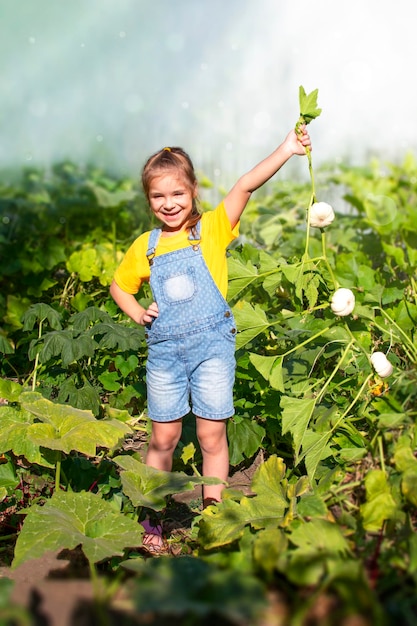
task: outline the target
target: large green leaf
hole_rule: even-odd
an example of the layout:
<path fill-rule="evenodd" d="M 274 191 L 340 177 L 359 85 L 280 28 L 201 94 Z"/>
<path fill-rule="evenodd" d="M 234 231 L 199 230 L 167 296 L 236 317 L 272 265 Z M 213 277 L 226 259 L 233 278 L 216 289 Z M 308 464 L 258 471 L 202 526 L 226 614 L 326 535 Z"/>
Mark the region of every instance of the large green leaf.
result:
<path fill-rule="evenodd" d="M 250 360 L 255 367 L 270 384 L 272 388 L 282 392 L 285 392 L 283 376 L 283 358 L 279 356 L 266 356 L 253 353 L 249 353 Z"/>
<path fill-rule="evenodd" d="M 257 267 L 253 265 L 249 260 L 245 264 L 236 258 L 230 257 L 228 259 L 228 270 L 229 280 L 227 296 L 230 300 L 234 298 L 249 285 L 258 279 L 258 272 Z"/>
<path fill-rule="evenodd" d="M 229 447 L 230 461 L 231 465 L 236 466 L 246 458 L 251 458 L 257 452 L 260 447 L 265 434 L 265 428 L 253 420 L 244 418 L 239 420 L 235 419 L 229 420 L 227 426 L 227 431 L 229 443 Z"/>
<path fill-rule="evenodd" d="M 329 441 L 332 434 L 332 430 L 328 430 L 324 432 L 318 432 L 308 429 L 307 429 L 304 434 L 302 441 L 302 453 L 299 458 L 299 462 L 304 458 L 308 476 L 311 480 L 313 479 L 320 461 L 328 457 L 333 453 L 329 445 Z"/>
<path fill-rule="evenodd" d="M 318 552 L 325 553 L 342 553 L 347 554 L 351 551 L 347 540 L 343 535 L 340 528 L 337 524 L 323 519 L 315 518 L 310 521 L 295 525 L 289 537 L 291 542 L 297 546 L 298 550 L 310 556 L 314 553 Z"/>
<path fill-rule="evenodd" d="M 17 477 L 15 465 L 11 461 L 7 461 L 9 462 L 0 464 L 0 489 L 12 489 L 12 490 L 18 486 L 20 482 L 20 478 Z"/>
<path fill-rule="evenodd" d="M 91 410 L 94 415 L 98 415 L 101 407 L 100 400 L 99 389 L 90 384 L 89 380 L 85 380 L 83 385 L 79 386 L 76 374 L 73 374 L 64 380 L 60 386 L 57 398 L 57 402 L 63 404 L 68 404 L 79 409 L 86 409 Z"/>
<path fill-rule="evenodd" d="M 85 330 L 97 322 L 111 322 L 111 318 L 107 312 L 103 311 L 97 307 L 91 306 L 82 311 L 75 314 L 70 317 L 69 323 L 72 324 L 73 328 L 81 331 Z"/>
<path fill-rule="evenodd" d="M 203 511 L 200 523 L 199 538 L 205 550 L 227 545 L 241 538 L 247 525 L 257 530 L 271 526 L 277 527 L 284 514 L 284 509 L 281 502 L 273 499 L 265 494 L 250 497 L 244 496 L 239 502 L 229 499 L 225 499 L 215 507 L 209 507 Z"/>
<path fill-rule="evenodd" d="M 18 399 L 23 390 L 23 386 L 16 382 L 6 379 L 0 378 L 0 396 L 10 402 L 14 402 L 18 401 Z"/>
<path fill-rule="evenodd" d="M 304 123 L 308 124 L 314 119 L 318 117 L 322 110 L 317 106 L 318 88 L 307 94 L 303 86 L 299 86 L 299 99 L 300 115 L 303 119 Z"/>
<path fill-rule="evenodd" d="M 286 489 L 287 485 L 285 479 L 286 468 L 282 458 L 272 455 L 268 460 L 260 465 L 255 472 L 251 485 L 252 491 L 259 495 L 265 495 L 281 505 L 283 509 L 288 506 L 288 501 Z"/>
<path fill-rule="evenodd" d="M 288 548 L 288 541 L 287 536 L 282 529 L 274 528 L 267 528 L 256 533 L 253 545 L 253 556 L 255 561 L 260 569 L 271 573 L 276 569 L 280 558 L 285 554 Z"/>
<path fill-rule="evenodd" d="M 135 507 L 141 506 L 157 510 L 162 510 L 166 505 L 166 496 L 192 490 L 198 485 L 208 484 L 207 485 L 219 484 L 223 481 L 213 477 L 209 477 L 189 476 L 182 472 L 166 472 L 152 468 L 128 455 L 119 455 L 112 460 L 122 469 L 121 478 L 123 491 L 129 498 Z"/>
<path fill-rule="evenodd" d="M 56 330 L 61 329 L 61 316 L 57 311 L 50 306 L 44 303 L 37 303 L 30 306 L 23 316 L 24 325 L 23 330 L 28 331 L 32 330 L 35 324 L 42 322 L 47 319 L 50 327 Z"/>
<path fill-rule="evenodd" d="M 69 328 L 63 330 L 50 332 L 45 335 L 41 343 L 42 347 L 39 353 L 40 361 L 46 364 L 52 357 L 60 357 L 62 361 L 62 365 L 66 367 L 70 364 L 78 361 L 85 357 L 92 358 L 97 347 L 97 344 L 92 337 L 85 333 L 79 334 L 79 332 Z M 38 350 L 39 342 L 34 342 L 31 346 L 29 357 L 33 359 L 35 354 L 34 350 Z"/>
<path fill-rule="evenodd" d="M 14 352 L 14 347 L 12 342 L 1 332 L 0 333 L 0 353 L 5 354 L 13 354 Z"/>
<path fill-rule="evenodd" d="M 289 501 L 286 497 L 286 486 L 283 482 L 285 467 L 281 459 L 273 455 L 263 464 L 256 471 L 251 487 L 255 495 L 250 497 L 244 496 L 237 502 L 231 499 L 225 499 L 215 507 L 210 507 L 204 510 L 200 524 L 199 538 L 206 549 L 227 545 L 241 538 L 247 525 L 256 530 L 269 527 L 277 528 L 289 505 Z"/>
<path fill-rule="evenodd" d="M 47 552 L 63 549 L 73 549 L 80 545 L 87 559 L 93 564 L 115 556 L 123 556 L 125 548 L 141 546 L 143 530 L 140 524 L 115 510 L 113 506 L 97 495 L 87 492 L 78 493 L 57 491 L 43 506 L 34 506 L 29 509 L 16 543 L 14 559 L 12 565 L 13 569 L 27 560 L 39 558 Z"/>
<path fill-rule="evenodd" d="M 260 334 L 264 332 L 270 325 L 264 311 L 257 305 L 253 306 L 245 301 L 239 301 L 233 308 L 233 312 L 239 332 L 237 333 L 236 344 L 237 349 L 242 347 L 247 343 L 251 341 Z"/>
<path fill-rule="evenodd" d="M 20 397 L 22 407 L 42 421 L 42 423 L 34 423 L 28 427 L 28 437 L 36 444 L 43 447 L 64 452 L 68 454 L 73 450 L 78 451 L 90 456 L 95 456 L 98 447 L 115 448 L 122 442 L 125 435 L 131 431 L 130 427 L 117 420 L 96 420 L 91 411 L 77 409 L 68 405 L 55 404 L 35 392 L 24 392 Z"/>
<path fill-rule="evenodd" d="M 98 341 L 100 348 L 109 349 L 116 349 L 120 351 L 138 350 L 143 342 L 144 335 L 144 331 L 142 327 L 127 327 L 110 322 L 102 322 L 93 326 L 89 332 L 94 337 L 99 336 Z"/>
<path fill-rule="evenodd" d="M 11 451 L 17 457 L 22 456 L 28 461 L 42 466 L 53 467 L 53 459 L 40 450 L 40 445 L 34 442 L 30 437 L 28 432 L 34 420 L 34 416 L 28 411 L 23 410 L 17 406 L 0 406 L 0 419 L 1 423 L 0 436 L 0 454 Z"/>
<path fill-rule="evenodd" d="M 70 256 L 66 263 L 67 269 L 70 273 L 75 273 L 79 275 L 81 281 L 85 282 L 89 282 L 95 277 L 99 277 L 101 270 L 99 263 L 97 252 L 94 247 L 88 247 L 92 244 L 84 244 L 82 249 L 74 251 Z"/>
<path fill-rule="evenodd" d="M 386 520 L 393 519 L 397 516 L 398 507 L 393 497 L 389 483 L 388 484 L 386 473 L 382 470 L 373 469 L 369 471 L 365 478 L 366 498 L 366 502 L 360 507 L 360 511 L 364 528 L 370 531 L 379 531 Z"/>
<path fill-rule="evenodd" d="M 299 454 L 303 439 L 315 407 L 316 402 L 314 398 L 295 398 L 284 396 L 281 398 L 282 418 L 282 430 L 283 434 L 290 432 L 293 438 L 296 463 L 298 463 Z"/>

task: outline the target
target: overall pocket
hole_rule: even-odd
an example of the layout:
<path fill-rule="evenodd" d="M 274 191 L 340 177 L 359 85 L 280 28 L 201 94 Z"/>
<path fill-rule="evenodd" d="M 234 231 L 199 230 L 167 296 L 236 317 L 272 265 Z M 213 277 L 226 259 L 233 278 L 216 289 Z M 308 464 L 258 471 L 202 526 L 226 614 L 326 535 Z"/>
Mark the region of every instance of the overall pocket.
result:
<path fill-rule="evenodd" d="M 179 304 L 191 301 L 195 296 L 197 291 L 197 284 L 194 267 L 189 267 L 185 272 L 183 271 L 167 276 L 158 276 L 161 296 L 167 304 Z"/>

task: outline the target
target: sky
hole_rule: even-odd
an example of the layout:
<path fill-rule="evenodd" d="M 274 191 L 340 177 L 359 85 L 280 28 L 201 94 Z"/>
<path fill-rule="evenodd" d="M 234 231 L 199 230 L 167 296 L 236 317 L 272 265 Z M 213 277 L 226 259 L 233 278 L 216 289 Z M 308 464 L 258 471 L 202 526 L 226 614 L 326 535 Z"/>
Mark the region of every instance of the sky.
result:
<path fill-rule="evenodd" d="M 0 121 L 1 127 L 0 168 L 32 165 L 45 167 L 64 159 L 96 165 L 117 172 L 136 175 L 148 155 L 166 145 L 181 145 L 190 153 L 197 168 L 219 183 L 236 177 L 272 151 L 282 141 L 298 119 L 298 91 L 301 84 L 307 92 L 317 89 L 322 114 L 310 124 L 314 164 L 345 161 L 360 165 L 374 155 L 384 160 L 401 160 L 407 151 L 417 149 L 417 126 L 414 119 L 417 85 L 412 68 L 417 57 L 417 38 L 414 31 L 417 7 L 412 0 L 313 0 L 117 0 L 0 0 Z"/>

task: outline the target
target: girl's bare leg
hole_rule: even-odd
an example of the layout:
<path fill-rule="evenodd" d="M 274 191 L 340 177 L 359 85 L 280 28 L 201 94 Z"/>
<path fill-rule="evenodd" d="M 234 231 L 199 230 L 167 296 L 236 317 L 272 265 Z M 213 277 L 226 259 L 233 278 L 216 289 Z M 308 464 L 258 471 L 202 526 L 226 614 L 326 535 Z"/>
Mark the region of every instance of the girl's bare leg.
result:
<path fill-rule="evenodd" d="M 152 422 L 152 431 L 146 457 L 146 464 L 157 469 L 168 471 L 172 470 L 172 464 L 173 454 L 180 438 L 182 430 L 182 419 L 169 422 Z"/>
<path fill-rule="evenodd" d="M 197 435 L 202 453 L 203 461 L 202 472 L 204 476 L 213 476 L 227 482 L 229 470 L 229 454 L 226 430 L 227 420 L 211 420 L 197 417 Z M 207 506 L 211 503 L 221 501 L 221 493 L 225 486 L 221 484 L 218 485 L 206 486 L 203 487 L 203 506 Z"/>
<path fill-rule="evenodd" d="M 151 435 L 146 457 L 146 464 L 159 470 L 170 471 L 172 467 L 173 454 L 181 435 L 182 427 L 182 419 L 171 422 L 153 422 Z M 158 551 L 163 547 L 162 528 L 160 525 L 154 526 L 150 524 L 149 520 L 145 520 L 143 524 L 145 531 L 143 538 L 143 544 L 149 551 Z"/>

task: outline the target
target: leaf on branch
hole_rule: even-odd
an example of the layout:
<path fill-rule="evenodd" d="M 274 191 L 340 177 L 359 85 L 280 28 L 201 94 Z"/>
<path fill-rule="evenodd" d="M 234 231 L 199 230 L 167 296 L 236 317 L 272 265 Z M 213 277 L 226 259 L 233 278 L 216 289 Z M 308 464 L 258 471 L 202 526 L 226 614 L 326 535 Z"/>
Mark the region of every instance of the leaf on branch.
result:
<path fill-rule="evenodd" d="M 57 491 L 42 507 L 37 505 L 31 507 L 26 517 L 16 543 L 14 560 L 12 564 L 13 569 L 27 560 L 39 558 L 49 551 L 55 551 L 63 549 L 73 549 L 80 544 L 85 555 L 91 564 L 97 563 L 114 556 L 123 556 L 125 548 L 140 546 L 142 542 L 143 528 L 134 520 L 121 513 L 115 511 L 112 505 L 100 496 L 87 492 L 78 493 Z"/>
<path fill-rule="evenodd" d="M 333 431 L 318 432 L 307 429 L 304 435 L 301 443 L 302 447 L 302 453 L 299 458 L 299 463 L 304 457 L 307 473 L 311 481 L 313 480 L 319 462 L 324 459 L 332 455 L 331 447 L 328 444 Z"/>
<path fill-rule="evenodd" d="M 74 450 L 90 456 L 96 456 L 98 446 L 114 450 L 120 443 L 126 434 L 131 432 L 130 427 L 117 420 L 96 420 L 91 411 L 77 409 L 68 405 L 57 404 L 50 401 L 35 392 L 26 392 L 21 395 L 21 404 L 26 410 L 40 419 L 43 423 L 35 423 L 28 427 L 28 437 L 36 444 L 52 450 L 58 450 L 68 454 Z"/>
<path fill-rule="evenodd" d="M 23 330 L 28 331 L 32 330 L 35 325 L 46 320 L 48 321 L 50 327 L 55 330 L 59 330 L 62 328 L 61 323 L 61 316 L 57 311 L 50 306 L 44 303 L 37 303 L 30 306 L 23 316 L 23 321 L 24 325 Z"/>
<path fill-rule="evenodd" d="M 299 88 L 299 95 L 300 117 L 303 118 L 302 123 L 308 124 L 314 119 L 318 117 L 321 113 L 322 109 L 317 106 L 318 89 L 313 90 L 310 94 L 306 94 L 305 90 L 302 85 Z"/>
<path fill-rule="evenodd" d="M 282 434 L 290 432 L 293 438 L 296 464 L 299 462 L 299 456 L 300 450 L 304 436 L 315 407 L 315 399 L 307 398 L 295 398 L 284 396 L 281 398 L 282 418 Z"/>
<path fill-rule="evenodd" d="M 258 279 L 258 272 L 257 267 L 253 265 L 249 260 L 245 264 L 236 258 L 230 257 L 228 259 L 228 275 L 229 281 L 227 294 L 229 299 L 233 299 L 249 285 Z"/>
<path fill-rule="evenodd" d="M 282 392 L 285 392 L 283 377 L 283 358 L 279 356 L 265 356 L 254 353 L 249 353 L 249 359 L 255 367 L 270 384 L 272 388 Z"/>
<path fill-rule="evenodd" d="M 54 357 L 60 357 L 64 368 L 73 363 L 85 357 L 92 358 L 97 347 L 97 344 L 92 337 L 85 333 L 80 334 L 76 331 L 72 329 L 64 329 L 66 330 L 53 331 L 45 335 L 43 339 L 43 346 L 39 354 L 41 363 L 45 363 Z"/>
<path fill-rule="evenodd" d="M 99 321 L 100 322 L 111 322 L 111 318 L 107 312 L 103 311 L 96 307 L 92 306 L 87 308 L 86 309 L 71 316 L 68 323 L 72 324 L 73 328 L 80 331 L 84 331 L 92 325 Z"/>
<path fill-rule="evenodd" d="M 127 327 L 111 322 L 104 322 L 94 325 L 89 332 L 93 337 L 100 336 L 98 343 L 101 348 L 112 349 L 116 349 L 121 351 L 138 350 L 143 342 L 143 332 L 138 328 Z"/>
<path fill-rule="evenodd" d="M 13 354 L 14 352 L 14 346 L 11 340 L 10 340 L 2 333 L 0 333 L 0 353 L 5 354 Z"/>
<path fill-rule="evenodd" d="M 48 451 L 41 451 L 39 445 L 32 441 L 28 434 L 29 427 L 34 423 L 34 416 L 29 412 L 14 406 L 2 406 L 0 410 L 1 429 L 0 430 L 0 453 L 5 453 L 11 451 L 17 457 L 23 457 L 30 463 L 34 463 L 46 467 L 53 467 L 54 464 L 53 453 L 48 454 Z"/>
<path fill-rule="evenodd" d="M 229 420 L 227 428 L 229 443 L 230 463 L 235 466 L 244 460 L 252 457 L 260 447 L 265 434 L 265 428 L 253 420 L 247 419 L 243 419 L 238 422 L 233 420 Z"/>
<path fill-rule="evenodd" d="M 16 402 L 23 390 L 23 387 L 19 383 L 6 379 L 0 379 L 0 397 L 4 398 L 10 402 Z"/>
<path fill-rule="evenodd" d="M 159 511 L 163 509 L 166 505 L 166 496 L 192 490 L 197 485 L 205 484 L 210 485 L 223 483 L 218 478 L 194 476 L 189 476 L 182 472 L 166 472 L 152 468 L 128 455 L 119 455 L 112 460 L 122 469 L 121 476 L 123 491 L 131 501 L 134 506 L 142 506 Z"/>
<path fill-rule="evenodd" d="M 254 492 L 259 495 L 264 495 L 280 503 L 283 511 L 288 505 L 288 501 L 286 493 L 286 485 L 285 476 L 286 468 L 282 458 L 273 455 L 258 467 L 252 481 L 251 487 Z"/>
<path fill-rule="evenodd" d="M 270 325 L 265 313 L 260 306 L 256 305 L 254 307 L 245 301 L 239 301 L 233 308 L 233 312 L 239 331 L 236 340 L 236 347 L 238 348 L 242 347 L 247 343 L 251 341 L 260 334 L 264 332 Z"/>

